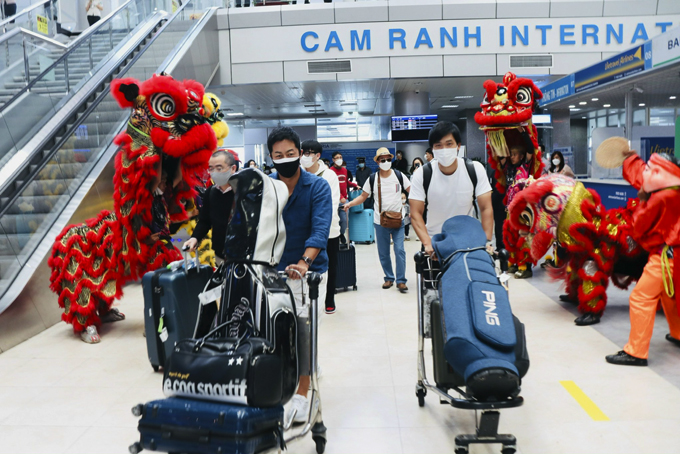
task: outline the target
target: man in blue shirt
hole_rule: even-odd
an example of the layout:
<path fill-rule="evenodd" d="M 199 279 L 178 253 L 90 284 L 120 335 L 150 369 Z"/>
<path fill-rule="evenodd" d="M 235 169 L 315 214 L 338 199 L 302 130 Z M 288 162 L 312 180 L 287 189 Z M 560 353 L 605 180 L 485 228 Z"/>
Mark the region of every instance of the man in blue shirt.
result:
<path fill-rule="evenodd" d="M 306 321 L 307 307 L 302 307 L 301 286 L 307 285 L 299 279 L 309 270 L 322 274 L 322 281 L 319 286 L 319 301 L 325 301 L 326 285 L 326 273 L 328 269 L 328 257 L 326 251 L 332 216 L 332 198 L 330 186 L 324 179 L 300 169 L 300 140 L 298 135 L 292 128 L 282 127 L 273 130 L 269 135 L 267 145 L 276 170 L 271 176 L 285 183 L 289 192 L 289 199 L 283 211 L 283 217 L 286 230 L 286 244 L 278 269 L 289 271 L 289 285 L 295 297 L 298 311 L 298 361 L 301 373 L 297 394 L 292 398 L 287 420 L 295 413 L 295 422 L 305 423 L 309 410 L 309 404 L 306 398 L 310 382 L 309 332 Z"/>

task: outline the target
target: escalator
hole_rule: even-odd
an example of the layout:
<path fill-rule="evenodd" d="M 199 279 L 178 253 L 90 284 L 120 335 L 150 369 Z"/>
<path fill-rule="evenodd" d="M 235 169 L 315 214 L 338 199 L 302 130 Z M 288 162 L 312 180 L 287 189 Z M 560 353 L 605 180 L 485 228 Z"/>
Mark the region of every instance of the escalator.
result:
<path fill-rule="evenodd" d="M 28 139 L 23 149 L 11 153 L 6 165 L 0 170 L 0 185 L 8 165 L 12 170 L 10 181 L 0 188 L 0 330 L 3 326 L 2 318 L 10 318 L 23 304 L 56 306 L 56 295 L 49 295 L 49 275 L 46 265 L 46 258 L 56 235 L 70 222 L 80 222 L 103 209 L 112 209 L 112 161 L 116 151 L 111 141 L 123 128 L 129 116 L 129 111 L 120 109 L 107 90 L 112 78 L 129 77 L 145 80 L 155 73 L 169 70 L 178 78 L 192 77 L 205 84 L 210 82 L 193 70 L 197 56 L 187 57 L 187 51 L 201 33 L 217 33 L 216 8 L 208 8 L 205 1 L 190 0 L 168 16 L 128 54 L 117 53 L 86 81 L 81 81 L 80 91 L 63 103 L 59 114 L 47 120 L 40 131 L 51 130 L 52 134 L 40 134 Z M 200 53 L 206 61 L 200 67 L 218 67 L 217 42 L 210 53 L 202 49 Z M 58 317 L 44 322 L 45 328 L 59 321 Z M 6 347 L 0 337 L 0 351 Z M 27 147 L 33 149 L 32 153 L 24 153 Z M 34 327 L 33 334 L 43 329 Z M 56 311 L 49 309 L 51 316 Z"/>

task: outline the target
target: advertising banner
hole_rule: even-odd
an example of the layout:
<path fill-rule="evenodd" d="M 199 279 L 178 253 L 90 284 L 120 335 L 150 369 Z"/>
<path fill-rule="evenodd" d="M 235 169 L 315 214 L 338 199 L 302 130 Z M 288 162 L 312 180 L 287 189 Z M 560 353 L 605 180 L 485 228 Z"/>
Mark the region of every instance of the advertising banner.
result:
<path fill-rule="evenodd" d="M 645 46 L 641 45 L 582 70 L 575 73 L 575 93 L 596 87 L 612 81 L 616 80 L 644 71 L 647 67 L 651 67 L 651 51 L 645 52 Z"/>

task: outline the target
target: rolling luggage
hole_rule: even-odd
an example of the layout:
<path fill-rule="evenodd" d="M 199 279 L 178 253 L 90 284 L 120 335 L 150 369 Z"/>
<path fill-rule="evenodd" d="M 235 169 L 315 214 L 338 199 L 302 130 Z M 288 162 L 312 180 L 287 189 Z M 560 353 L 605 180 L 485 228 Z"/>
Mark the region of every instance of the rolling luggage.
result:
<path fill-rule="evenodd" d="M 355 191 L 350 191 L 348 195 L 349 200 L 351 201 L 357 198 L 362 194 L 362 190 L 353 190 Z M 358 213 L 364 211 L 364 204 L 361 204 L 356 206 L 350 207 L 349 211 L 352 213 Z"/>
<path fill-rule="evenodd" d="M 351 288 L 356 291 L 357 289 L 356 280 L 356 252 L 353 244 L 341 245 L 338 254 L 338 262 L 336 280 L 336 290 L 344 290 Z"/>
<path fill-rule="evenodd" d="M 439 292 L 441 308 L 444 356 L 454 372 L 462 377 L 468 393 L 480 400 L 505 400 L 518 395 L 520 390 L 520 372 L 516 365 L 517 332 L 506 289 L 498 282 L 493 261 L 485 249 L 486 236 L 479 221 L 469 216 L 457 216 L 445 222 L 441 233 L 433 237 L 433 247 L 442 264 L 442 271 Z"/>
<path fill-rule="evenodd" d="M 375 241 L 374 213 L 372 209 L 365 209 L 359 213 L 351 212 L 349 214 L 349 233 L 350 241 L 357 243 L 362 243 L 369 244 Z"/>
<path fill-rule="evenodd" d="M 180 398 L 168 398 L 138 405 L 133 408 L 133 414 L 141 417 L 138 424 L 141 439 L 130 447 L 130 452 L 138 453 L 143 449 L 164 452 L 174 452 L 198 454 L 223 454 L 227 453 L 254 454 L 271 448 L 282 447 L 283 434 L 282 425 L 284 411 L 282 406 L 267 408 L 250 407 Z"/>
<path fill-rule="evenodd" d="M 172 352 L 177 342 L 183 339 L 192 337 L 195 329 L 200 304 L 198 295 L 202 292 L 213 273 L 212 267 L 205 265 L 198 266 L 197 259 L 194 266 L 190 267 L 185 254 L 184 266 L 179 266 L 176 262 L 168 267 L 144 274 L 142 281 L 144 298 L 144 312 L 145 328 L 148 356 L 152 366 L 155 371 L 164 366 L 167 359 Z"/>

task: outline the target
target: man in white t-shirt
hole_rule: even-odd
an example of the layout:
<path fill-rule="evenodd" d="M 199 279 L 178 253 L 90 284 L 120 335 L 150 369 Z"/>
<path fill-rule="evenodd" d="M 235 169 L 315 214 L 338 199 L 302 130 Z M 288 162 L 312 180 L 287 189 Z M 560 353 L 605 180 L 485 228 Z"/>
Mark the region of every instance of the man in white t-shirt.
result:
<path fill-rule="evenodd" d="M 383 290 L 391 288 L 395 281 L 390 254 L 390 239 L 393 241 L 396 265 L 396 278 L 397 288 L 402 294 L 407 292 L 405 272 L 406 266 L 406 256 L 404 246 L 404 236 L 403 207 L 401 195 L 403 191 L 409 192 L 411 185 L 407 177 L 395 169 L 391 169 L 391 162 L 394 157 L 387 148 L 382 147 L 377 150 L 374 160 L 379 164 L 380 169 L 364 183 L 362 194 L 352 201 L 344 205 L 345 210 L 361 204 L 375 192 L 374 201 L 374 219 L 376 240 L 380 261 L 384 274 Z M 387 228 L 380 225 L 381 212 L 402 212 L 402 222 L 400 228 Z"/>
<path fill-rule="evenodd" d="M 487 248 L 491 252 L 491 240 L 493 233 L 493 211 L 491 197 L 491 188 L 482 163 L 472 161 L 477 182 L 474 187 L 464 158 L 458 156 L 461 141 L 459 129 L 450 122 L 440 121 L 429 131 L 429 142 L 434 154 L 434 160 L 426 165 L 431 167 L 431 178 L 426 194 L 424 184 L 425 166 L 418 168 L 412 177 L 412 189 L 409 195 L 411 223 L 425 250 L 431 257 L 436 258 L 431 242 L 432 236 L 441 232 L 442 226 L 447 219 L 459 215 L 474 215 L 473 190 L 475 194 L 482 226 L 486 234 Z M 424 218 L 427 200 L 427 225 Z"/>

